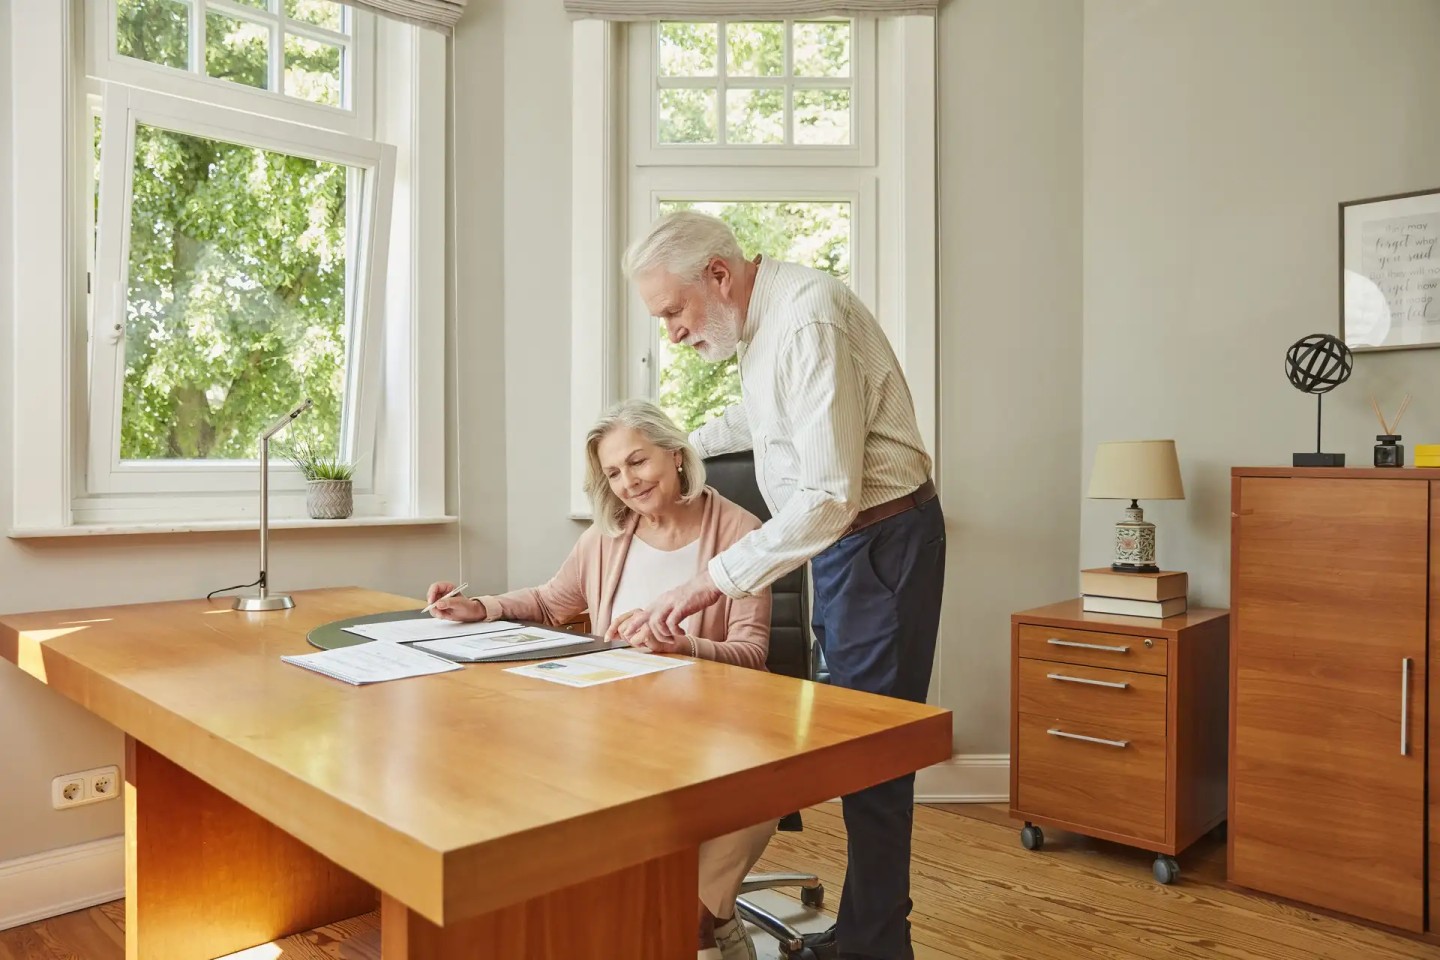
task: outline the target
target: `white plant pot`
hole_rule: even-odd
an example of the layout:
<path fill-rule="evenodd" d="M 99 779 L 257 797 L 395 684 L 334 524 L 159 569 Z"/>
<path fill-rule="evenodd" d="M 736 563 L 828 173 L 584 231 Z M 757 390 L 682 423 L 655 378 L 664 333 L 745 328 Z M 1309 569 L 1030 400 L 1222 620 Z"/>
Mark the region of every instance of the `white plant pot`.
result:
<path fill-rule="evenodd" d="M 350 517 L 353 511 L 353 482 L 349 480 L 309 480 L 307 484 L 307 508 L 310 517 L 316 519 L 344 519 Z"/>

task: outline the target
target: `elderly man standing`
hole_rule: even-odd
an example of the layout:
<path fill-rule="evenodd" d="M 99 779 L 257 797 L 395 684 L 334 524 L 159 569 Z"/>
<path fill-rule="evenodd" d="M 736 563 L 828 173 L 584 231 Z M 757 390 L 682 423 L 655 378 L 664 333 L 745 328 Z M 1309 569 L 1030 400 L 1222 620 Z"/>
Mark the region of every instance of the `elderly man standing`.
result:
<path fill-rule="evenodd" d="M 650 312 L 665 323 L 671 342 L 692 346 L 708 362 L 738 354 L 743 399 L 690 436 L 703 457 L 753 448 L 758 483 L 773 518 L 712 559 L 705 571 L 662 596 L 620 628 L 620 635 L 647 625 L 660 638 L 679 634 L 681 619 L 726 595 L 742 599 L 807 561 L 813 566 L 814 628 L 834 684 L 923 703 L 927 694 L 940 613 L 945 552 L 944 523 L 908 388 L 893 351 L 874 317 L 844 283 L 821 271 L 760 256 L 747 262 L 731 229 L 717 218 L 688 210 L 664 217 L 626 252 L 624 267 Z M 848 841 L 848 866 L 835 928 L 806 940 L 821 957 L 911 960 L 909 879 L 915 777 L 909 775 L 842 798 Z"/>

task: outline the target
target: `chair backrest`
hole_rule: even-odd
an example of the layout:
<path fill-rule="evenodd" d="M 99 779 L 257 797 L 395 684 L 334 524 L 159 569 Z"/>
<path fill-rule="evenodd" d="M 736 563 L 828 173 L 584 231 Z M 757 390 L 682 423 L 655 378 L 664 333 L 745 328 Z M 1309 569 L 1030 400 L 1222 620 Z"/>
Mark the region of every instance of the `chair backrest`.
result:
<path fill-rule="evenodd" d="M 808 565 L 802 565 L 772 584 L 772 613 L 770 643 L 767 667 L 773 672 L 804 679 L 814 679 L 814 661 L 810 639 Z M 712 457 L 704 460 L 708 484 L 724 496 L 753 513 L 763 522 L 771 517 L 756 482 L 753 455 L 747 451 Z"/>

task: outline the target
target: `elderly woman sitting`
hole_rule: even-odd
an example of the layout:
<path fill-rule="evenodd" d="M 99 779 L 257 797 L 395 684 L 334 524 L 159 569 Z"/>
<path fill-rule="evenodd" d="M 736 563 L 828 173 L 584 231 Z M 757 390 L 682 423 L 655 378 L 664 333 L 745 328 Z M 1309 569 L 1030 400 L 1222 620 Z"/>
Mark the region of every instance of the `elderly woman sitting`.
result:
<path fill-rule="evenodd" d="M 588 432 L 586 490 L 592 500 L 594 520 L 549 583 L 496 596 L 442 600 L 433 608 L 436 616 L 454 620 L 510 619 L 559 624 L 589 610 L 593 633 L 614 635 L 613 625 L 705 567 L 711 558 L 759 526 L 758 518 L 704 484 L 704 466 L 684 435 L 660 409 L 645 401 L 626 401 L 613 408 Z M 699 958 L 754 960 L 755 955 L 742 921 L 735 914 L 735 900 L 744 877 L 760 857 L 775 827 L 773 820 L 704 843 L 699 851 Z M 655 652 L 676 653 L 764 670 L 768 650 L 771 597 L 768 590 L 740 601 L 726 598 L 686 619 L 682 638 L 662 641 L 642 630 L 630 643 Z M 427 599 L 432 602 L 454 588 L 450 583 L 438 582 L 430 586 Z"/>

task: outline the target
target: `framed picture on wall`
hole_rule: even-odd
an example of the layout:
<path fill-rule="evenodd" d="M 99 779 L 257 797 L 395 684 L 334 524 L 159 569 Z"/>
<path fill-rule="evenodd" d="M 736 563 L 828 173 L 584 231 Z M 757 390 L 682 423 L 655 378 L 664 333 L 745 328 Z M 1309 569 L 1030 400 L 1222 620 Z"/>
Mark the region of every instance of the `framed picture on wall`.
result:
<path fill-rule="evenodd" d="M 1440 189 L 1343 202 L 1339 207 L 1340 247 L 1340 338 L 1354 351 L 1370 351 L 1440 347 Z"/>

